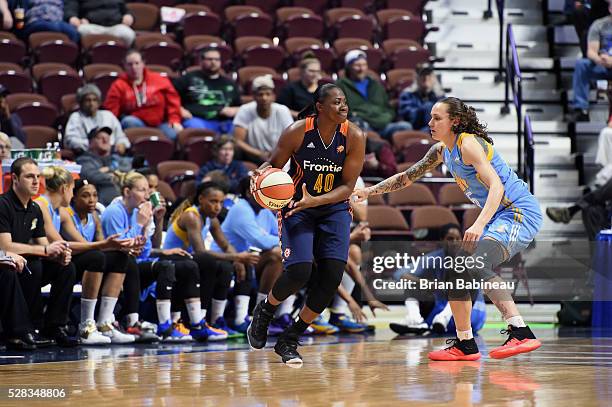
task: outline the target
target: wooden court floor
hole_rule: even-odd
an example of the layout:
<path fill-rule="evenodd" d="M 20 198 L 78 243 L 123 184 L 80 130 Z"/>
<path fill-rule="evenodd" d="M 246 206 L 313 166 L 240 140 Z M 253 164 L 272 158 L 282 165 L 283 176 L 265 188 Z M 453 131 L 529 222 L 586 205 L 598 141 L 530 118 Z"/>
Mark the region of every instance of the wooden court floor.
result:
<path fill-rule="evenodd" d="M 147 349 L 143 352 L 134 352 L 134 347 L 92 348 L 83 350 L 87 359 L 69 362 L 29 363 L 0 366 L 0 405 L 107 406 L 342 406 L 498 406 L 612 406 L 612 338 L 593 338 L 588 335 L 559 336 L 556 330 L 535 330 L 544 346 L 531 354 L 504 360 L 488 359 L 485 348 L 500 345 L 502 337 L 494 330 L 486 330 L 478 340 L 484 358 L 478 362 L 427 362 L 426 353 L 444 345 L 444 338 L 398 338 L 388 330 L 381 330 L 372 337 L 331 337 L 304 340 L 305 346 L 300 348 L 305 361 L 303 368 L 295 369 L 283 365 L 271 349 L 250 352 L 244 345 L 216 345 L 203 349 L 184 347 L 177 348 L 167 347 Z M 67 395 L 65 399 L 7 399 L 6 389 L 13 387 L 31 386 L 65 388 Z"/>

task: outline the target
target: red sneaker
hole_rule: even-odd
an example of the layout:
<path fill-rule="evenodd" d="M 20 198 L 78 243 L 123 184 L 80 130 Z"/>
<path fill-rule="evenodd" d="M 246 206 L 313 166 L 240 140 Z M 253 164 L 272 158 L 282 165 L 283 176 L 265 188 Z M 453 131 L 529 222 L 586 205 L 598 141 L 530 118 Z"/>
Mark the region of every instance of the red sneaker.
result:
<path fill-rule="evenodd" d="M 428 354 L 429 360 L 440 361 L 474 361 L 479 359 L 481 355 L 480 354 L 476 343 L 474 339 L 464 340 L 460 340 L 457 338 L 451 338 L 445 342 L 452 345 L 448 347 L 437 351 L 433 351 Z"/>
<path fill-rule="evenodd" d="M 529 327 L 520 327 L 520 328 L 509 325 L 507 330 L 501 330 L 500 334 L 508 334 L 509 336 L 502 346 L 492 349 L 489 353 L 490 358 L 501 359 L 510 357 L 522 353 L 526 353 L 535 350 L 541 346 L 541 342 L 536 339 Z"/>

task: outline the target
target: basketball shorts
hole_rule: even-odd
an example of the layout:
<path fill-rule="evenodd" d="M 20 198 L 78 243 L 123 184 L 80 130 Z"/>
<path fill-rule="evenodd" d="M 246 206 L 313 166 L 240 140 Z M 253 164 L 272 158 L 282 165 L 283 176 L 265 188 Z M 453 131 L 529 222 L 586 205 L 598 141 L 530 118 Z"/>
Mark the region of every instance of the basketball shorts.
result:
<path fill-rule="evenodd" d="M 350 228 L 352 220 L 352 215 L 348 203 L 342 202 L 334 204 L 305 209 L 285 219 L 284 215 L 290 209 L 286 208 L 278 212 L 279 220 L 279 232 L 283 265 L 287 267 L 298 263 L 313 262 L 313 259 L 334 259 L 347 262 L 350 239 Z"/>
<path fill-rule="evenodd" d="M 481 239 L 490 238 L 500 243 L 506 251 L 509 259 L 513 257 L 518 253 L 526 249 L 533 240 L 541 227 L 543 219 L 539 206 L 529 204 L 529 208 L 522 208 L 515 211 L 508 209 L 497 214 L 489 223 L 485 228 Z"/>

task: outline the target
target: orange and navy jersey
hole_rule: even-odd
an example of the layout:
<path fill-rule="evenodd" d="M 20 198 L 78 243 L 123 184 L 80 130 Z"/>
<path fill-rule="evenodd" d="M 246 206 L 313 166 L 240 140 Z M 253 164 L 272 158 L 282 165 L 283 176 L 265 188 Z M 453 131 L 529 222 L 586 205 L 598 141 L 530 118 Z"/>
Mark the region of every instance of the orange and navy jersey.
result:
<path fill-rule="evenodd" d="M 338 126 L 329 146 L 324 143 L 317 127 L 315 116 L 310 116 L 305 119 L 304 139 L 301 146 L 291 157 L 289 173 L 293 180 L 295 187 L 294 201 L 300 200 L 302 196 L 302 185 L 305 184 L 309 193 L 314 196 L 325 194 L 341 185 L 342 181 L 342 172 L 346 156 L 349 121 L 346 121 Z"/>

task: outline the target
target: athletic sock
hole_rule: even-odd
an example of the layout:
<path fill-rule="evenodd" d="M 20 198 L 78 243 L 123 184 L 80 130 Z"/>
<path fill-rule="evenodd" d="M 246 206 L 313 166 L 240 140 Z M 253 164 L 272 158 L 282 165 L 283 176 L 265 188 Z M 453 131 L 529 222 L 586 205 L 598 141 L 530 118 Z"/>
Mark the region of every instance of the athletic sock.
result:
<path fill-rule="evenodd" d="M 238 325 L 242 324 L 245 320 L 248 314 L 248 309 L 250 300 L 250 296 L 244 295 L 236 295 L 234 299 L 235 307 L 235 314 L 234 325 Z"/>
<path fill-rule="evenodd" d="M 459 340 L 466 340 L 473 339 L 473 334 L 472 329 L 468 329 L 470 330 L 462 331 L 457 330 L 457 336 Z"/>
<path fill-rule="evenodd" d="M 117 302 L 117 297 L 110 297 L 102 296 L 101 299 L 101 303 L 99 311 L 99 316 L 98 321 L 101 323 L 109 322 L 114 320 L 113 314 L 115 306 Z"/>
<path fill-rule="evenodd" d="M 212 303 L 211 312 L 209 320 L 212 324 L 214 324 L 218 318 L 223 316 L 226 307 L 227 301 L 228 300 L 218 300 L 213 298 Z"/>
<path fill-rule="evenodd" d="M 507 319 L 506 320 L 507 324 L 518 328 L 525 327 L 527 326 L 522 317 L 523 316 L 518 315 L 516 316 L 511 317 Z"/>
<path fill-rule="evenodd" d="M 301 319 L 302 318 L 298 316 L 297 318 L 288 329 L 287 332 L 290 333 L 288 332 L 294 333 L 299 335 L 303 334 L 310 324 Z"/>
<path fill-rule="evenodd" d="M 171 301 L 169 300 L 157 300 L 156 303 L 158 318 L 160 324 L 164 324 L 165 323 L 171 319 Z"/>
<path fill-rule="evenodd" d="M 198 301 L 190 302 L 185 302 L 185 303 L 190 321 L 191 325 L 195 325 L 201 322 L 203 318 L 202 316 L 200 300 L 196 300 Z"/>
<path fill-rule="evenodd" d="M 175 311 L 177 312 L 171 312 L 171 316 L 173 324 L 174 323 L 178 323 L 181 317 L 181 312 L 179 311 Z"/>
<path fill-rule="evenodd" d="M 128 328 L 129 327 L 134 326 L 139 320 L 139 314 L 137 313 L 131 313 L 126 315 L 126 320 Z"/>
<path fill-rule="evenodd" d="M 97 299 L 89 299 L 81 298 L 81 313 L 80 322 L 84 323 L 86 321 L 90 319 L 95 320 L 94 313 L 95 315 L 95 310 Z"/>

